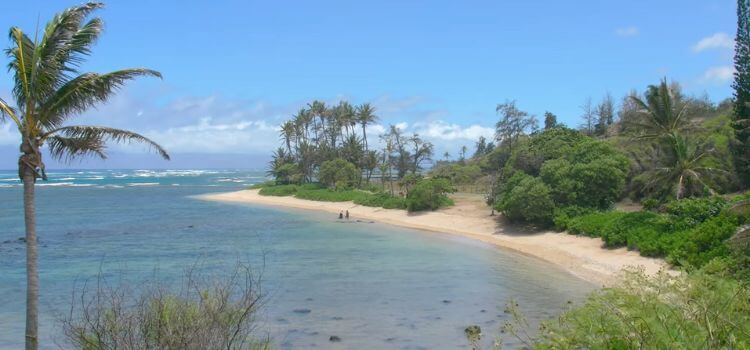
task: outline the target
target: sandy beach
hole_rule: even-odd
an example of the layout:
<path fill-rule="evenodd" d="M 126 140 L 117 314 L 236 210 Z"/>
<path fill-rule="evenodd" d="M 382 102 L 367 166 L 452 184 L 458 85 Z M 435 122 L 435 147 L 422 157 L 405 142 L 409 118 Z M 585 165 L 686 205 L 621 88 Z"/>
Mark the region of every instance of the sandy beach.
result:
<path fill-rule="evenodd" d="M 618 272 L 629 266 L 640 266 L 648 273 L 654 273 L 668 266 L 663 260 L 643 257 L 624 248 L 616 249 L 602 249 L 602 239 L 578 236 L 554 232 L 528 232 L 521 228 L 504 223 L 500 215 L 491 216 L 489 207 L 483 203 L 481 195 L 457 194 L 452 197 L 457 205 L 433 212 L 409 213 L 404 210 L 365 207 L 349 202 L 320 202 L 287 197 L 260 196 L 257 190 L 243 190 L 234 192 L 201 195 L 200 199 L 227 202 L 234 202 L 323 211 L 337 214 L 343 210 L 350 210 L 351 220 L 370 220 L 405 227 L 436 232 L 444 232 L 482 241 L 502 248 L 509 249 L 556 264 L 578 277 L 597 284 L 607 285 L 613 282 Z"/>

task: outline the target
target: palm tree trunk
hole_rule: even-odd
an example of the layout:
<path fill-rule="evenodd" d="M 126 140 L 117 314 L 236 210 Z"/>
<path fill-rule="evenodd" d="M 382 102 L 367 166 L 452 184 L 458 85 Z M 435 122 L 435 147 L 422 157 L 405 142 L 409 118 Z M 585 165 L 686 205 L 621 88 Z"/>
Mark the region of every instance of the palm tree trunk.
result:
<path fill-rule="evenodd" d="M 26 328 L 25 343 L 25 350 L 38 350 L 38 307 L 39 289 L 38 260 L 35 214 L 35 187 L 36 175 L 35 170 L 21 161 L 22 172 L 23 192 L 25 222 L 26 238 L 26 250 L 27 260 L 26 264 L 27 280 Z"/>

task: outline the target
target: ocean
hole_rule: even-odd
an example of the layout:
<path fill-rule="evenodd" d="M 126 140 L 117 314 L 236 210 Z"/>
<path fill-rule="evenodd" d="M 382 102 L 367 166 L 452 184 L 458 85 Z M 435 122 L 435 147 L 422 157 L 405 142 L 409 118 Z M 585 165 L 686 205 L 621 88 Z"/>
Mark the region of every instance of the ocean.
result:
<path fill-rule="evenodd" d="M 377 223 L 343 222 L 326 213 L 204 201 L 193 196 L 215 192 L 234 191 L 265 180 L 264 172 L 241 170 L 70 170 L 49 172 L 49 181 L 38 183 L 37 206 L 41 287 L 41 348 L 54 349 L 65 343 L 57 320 L 69 312 L 73 290 L 99 276 L 119 279 L 136 288 L 144 281 L 156 277 L 167 281 L 178 280 L 188 267 L 197 265 L 220 274 L 237 261 L 247 262 L 263 274 L 262 287 L 267 294 L 258 321 L 259 332 L 270 335 L 276 349 L 454 349 L 468 348 L 463 329 L 474 324 L 481 326 L 487 343 L 493 339 L 509 316 L 503 312 L 506 303 L 514 299 L 532 324 L 559 314 L 572 301 L 579 301 L 596 286 L 577 278 L 550 263 L 460 237 L 400 228 Z M 25 258 L 23 241 L 22 190 L 15 171 L 0 171 L 0 349 L 20 349 L 24 338 Z M 517 347 L 521 343 L 507 336 L 502 339 L 507 348 Z M 340 336 L 341 342 L 330 343 L 329 336 Z"/>

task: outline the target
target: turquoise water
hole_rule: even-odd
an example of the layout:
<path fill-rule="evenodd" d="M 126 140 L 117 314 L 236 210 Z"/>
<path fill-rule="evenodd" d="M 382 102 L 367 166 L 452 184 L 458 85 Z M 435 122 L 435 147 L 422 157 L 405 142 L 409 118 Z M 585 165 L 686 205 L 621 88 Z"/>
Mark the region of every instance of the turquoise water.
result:
<path fill-rule="evenodd" d="M 594 287 L 545 262 L 454 236 L 403 229 L 375 223 L 338 222 L 331 214 L 204 201 L 191 197 L 198 194 L 236 190 L 263 180 L 263 172 L 237 171 L 195 171 L 110 170 L 51 172 L 50 181 L 39 186 L 37 206 L 41 280 L 42 340 L 45 349 L 58 348 L 55 342 L 61 341 L 55 320 L 68 311 L 73 287 L 101 272 L 106 276 L 122 276 L 134 286 L 155 273 L 166 279 L 180 277 L 186 267 L 198 263 L 207 267 L 228 266 L 239 259 L 263 267 L 263 287 L 269 294 L 260 318 L 260 327 L 272 337 L 278 348 L 363 349 L 439 349 L 466 348 L 463 329 L 471 323 L 494 335 L 507 316 L 502 312 L 508 299 L 515 298 L 532 322 L 558 315 L 568 300 L 579 300 Z M 23 236 L 21 189 L 13 172 L 0 172 L 0 275 L 0 349 L 16 349 L 22 347 L 24 320 L 24 245 L 16 239 Z M 330 335 L 340 336 L 341 343 L 329 343 Z M 508 338 L 505 344 L 512 348 L 519 344 Z M 310 309 L 308 314 L 295 313 L 294 309 Z"/>

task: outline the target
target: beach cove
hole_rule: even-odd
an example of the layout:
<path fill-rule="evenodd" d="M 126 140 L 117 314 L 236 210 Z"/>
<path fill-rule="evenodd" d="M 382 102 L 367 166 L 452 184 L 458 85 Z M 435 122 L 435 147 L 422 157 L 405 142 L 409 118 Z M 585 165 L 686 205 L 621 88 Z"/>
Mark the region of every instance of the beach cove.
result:
<path fill-rule="evenodd" d="M 208 194 L 197 196 L 201 199 L 215 201 L 251 204 L 321 211 L 337 215 L 342 211 L 349 210 L 352 220 L 370 220 L 382 223 L 426 231 L 447 233 L 481 241 L 495 246 L 538 258 L 559 266 L 570 273 L 584 280 L 601 285 L 609 285 L 616 281 L 616 275 L 626 267 L 641 267 L 648 275 L 669 267 L 663 260 L 641 256 L 636 252 L 624 248 L 612 249 L 602 248 L 602 239 L 564 234 L 550 231 L 538 232 L 528 232 L 521 228 L 503 223 L 500 216 L 491 216 L 490 208 L 484 204 L 481 197 L 477 195 L 458 194 L 453 196 L 455 202 L 454 206 L 431 212 L 410 213 L 404 210 L 369 207 L 358 205 L 352 202 L 325 202 L 300 199 L 292 197 L 262 196 L 258 190 L 243 190 L 239 191 Z"/>

